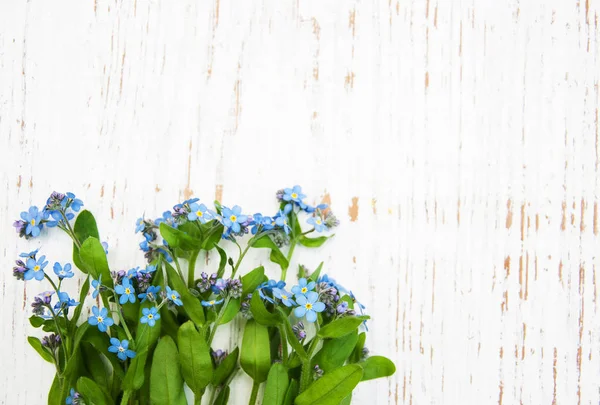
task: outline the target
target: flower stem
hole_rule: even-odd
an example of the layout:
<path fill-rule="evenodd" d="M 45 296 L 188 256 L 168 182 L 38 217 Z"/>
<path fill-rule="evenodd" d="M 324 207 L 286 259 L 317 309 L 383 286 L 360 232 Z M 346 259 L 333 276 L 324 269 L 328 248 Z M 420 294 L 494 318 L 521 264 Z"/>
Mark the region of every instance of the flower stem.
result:
<path fill-rule="evenodd" d="M 131 396 L 131 392 L 130 390 L 126 390 L 123 395 L 121 402 L 121 405 L 128 405 L 130 396 Z"/>
<path fill-rule="evenodd" d="M 240 255 L 232 271 L 231 279 L 232 278 L 233 279 L 244 257 L 247 253 L 249 249 L 252 245 L 251 241 L 252 242 L 254 238 L 253 238 L 248 241 L 248 243 L 246 247 L 242 252 L 240 247 Z M 238 247 L 239 249 L 239 245 L 238 243 Z"/>
<path fill-rule="evenodd" d="M 198 250 L 192 252 L 190 257 L 188 271 L 188 287 L 193 289 L 194 285 L 194 280 L 195 266 L 197 258 L 199 254 L 200 250 Z"/>
<path fill-rule="evenodd" d="M 288 266 L 294 252 L 297 243 L 297 239 L 295 237 L 291 242 L 289 250 L 286 258 L 288 262 Z M 281 276 L 281 280 L 284 281 L 286 280 L 287 271 L 287 267 L 286 269 L 282 269 Z"/>
<path fill-rule="evenodd" d="M 255 405 L 258 394 L 259 386 L 260 384 L 255 381 L 253 383 L 252 390 L 249 402 L 247 403 L 250 405 Z"/>
<path fill-rule="evenodd" d="M 122 311 L 117 294 L 113 291 L 116 307 L 117 305 L 117 311 L 122 325 L 129 340 L 133 342 L 134 341 L 126 322 L 122 313 Z"/>
<path fill-rule="evenodd" d="M 48 309 L 49 309 L 52 315 L 57 331 L 64 346 L 63 354 L 64 354 L 65 367 L 66 367 L 68 359 L 67 348 L 66 346 L 67 344 L 66 340 L 65 340 L 61 330 L 58 323 L 56 314 L 52 308 L 51 305 L 48 305 Z M 58 365 L 57 363 L 57 367 L 58 369 Z"/>
<path fill-rule="evenodd" d="M 230 299 L 229 295 L 225 300 L 219 312 L 215 321 L 214 327 L 211 330 L 208 341 L 207 340 L 209 348 L 210 347 L 218 326 L 221 319 L 230 300 Z"/>
<path fill-rule="evenodd" d="M 61 208 L 60 212 L 62 216 L 63 217 L 69 232 L 74 242 L 78 247 L 79 249 L 81 248 L 81 244 L 79 240 L 77 238 L 72 227 L 71 226 L 69 221 L 66 216 L 65 212 Z"/>
<path fill-rule="evenodd" d="M 303 392 L 310 384 L 311 378 L 312 377 L 311 360 L 313 354 L 320 340 L 318 336 L 318 331 L 319 329 L 318 322 L 315 322 L 316 329 L 316 333 L 311 342 L 307 354 L 307 358 L 302 363 L 302 368 L 300 382 L 300 388 L 299 393 Z"/>
<path fill-rule="evenodd" d="M 287 364 L 288 358 L 288 350 L 287 341 L 283 325 L 280 324 L 278 327 L 280 336 L 282 351 L 282 359 L 283 363 L 286 367 Z"/>

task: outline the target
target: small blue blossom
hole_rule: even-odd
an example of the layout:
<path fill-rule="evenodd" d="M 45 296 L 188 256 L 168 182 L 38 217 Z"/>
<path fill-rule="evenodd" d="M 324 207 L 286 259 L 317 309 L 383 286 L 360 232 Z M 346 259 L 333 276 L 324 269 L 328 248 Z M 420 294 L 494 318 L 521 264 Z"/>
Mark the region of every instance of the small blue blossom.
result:
<path fill-rule="evenodd" d="M 271 303 L 274 303 L 274 300 L 272 298 L 265 294 L 265 293 L 262 288 L 258 290 L 260 298 Z"/>
<path fill-rule="evenodd" d="M 79 402 L 80 394 L 77 392 L 72 388 L 70 390 L 70 394 L 66 399 L 66 404 L 69 405 L 77 405 Z"/>
<path fill-rule="evenodd" d="M 100 310 L 97 306 L 93 306 L 92 309 L 93 316 L 89 316 L 88 323 L 93 326 L 97 326 L 101 332 L 106 332 L 107 328 L 114 324 L 114 320 L 108 316 L 108 312 L 107 308 L 103 308 Z"/>
<path fill-rule="evenodd" d="M 140 273 L 145 274 L 150 274 L 156 271 L 156 266 L 154 265 L 148 265 L 145 269 L 139 270 Z"/>
<path fill-rule="evenodd" d="M 154 222 L 155 225 L 159 227 L 160 223 L 165 223 L 175 228 L 177 228 L 177 224 L 171 212 L 170 211 L 167 211 L 163 212 L 162 217 L 156 219 Z"/>
<path fill-rule="evenodd" d="M 290 297 L 292 297 L 292 293 L 288 292 L 283 289 L 275 288 L 273 288 L 273 293 L 274 297 L 280 299 L 285 306 L 290 307 L 294 305 L 296 305 L 295 304 L 294 300 Z"/>
<path fill-rule="evenodd" d="M 160 313 L 159 315 L 158 310 L 155 306 L 151 308 L 143 308 L 142 311 L 143 316 L 139 319 L 142 324 L 147 324 L 151 327 L 155 326 L 156 320 L 160 320 Z"/>
<path fill-rule="evenodd" d="M 166 286 L 167 299 L 172 302 L 176 305 L 178 306 L 182 306 L 184 304 L 183 303 L 180 298 L 180 294 L 177 291 L 173 290 L 168 286 Z"/>
<path fill-rule="evenodd" d="M 159 292 L 160 292 L 161 288 L 160 286 L 150 286 L 146 291 L 146 292 L 139 294 L 138 297 L 141 301 L 142 302 L 146 302 L 144 301 L 149 300 L 153 301 L 156 297 Z"/>
<path fill-rule="evenodd" d="M 79 302 L 76 302 L 73 298 L 69 297 L 68 293 L 59 291 L 58 295 L 60 304 L 66 304 L 70 307 L 79 305 Z"/>
<path fill-rule="evenodd" d="M 144 217 L 143 219 L 143 217 L 136 219 L 136 224 L 135 233 L 141 232 L 145 227 Z"/>
<path fill-rule="evenodd" d="M 354 303 L 358 305 L 361 315 L 363 314 L 363 310 L 366 309 L 366 306 L 359 302 L 356 298 L 352 291 L 349 291 L 349 295 Z"/>
<path fill-rule="evenodd" d="M 92 296 L 94 299 L 97 298 L 97 297 L 101 290 L 102 284 L 102 275 L 100 274 L 97 280 L 92 280 L 91 285 L 92 283 L 92 287 L 96 290 L 93 291 Z"/>
<path fill-rule="evenodd" d="M 122 284 L 115 286 L 115 292 L 121 296 L 119 300 L 120 304 L 123 305 L 128 301 L 131 303 L 135 303 L 136 299 L 135 290 L 131 284 L 129 278 L 124 277 L 122 281 Z"/>
<path fill-rule="evenodd" d="M 49 212 L 50 218 L 51 216 L 53 220 L 48 221 L 46 224 L 49 227 L 55 227 L 59 225 L 64 219 L 60 211 L 58 211 L 54 210 Z M 69 221 L 73 219 L 75 215 L 72 213 L 68 213 L 67 212 L 66 217 Z"/>
<path fill-rule="evenodd" d="M 331 278 L 327 275 L 325 274 L 318 279 L 318 283 L 326 283 L 330 286 L 335 288 L 339 291 L 343 293 L 348 293 L 348 290 L 344 287 L 338 283 L 337 283 L 335 279 Z"/>
<path fill-rule="evenodd" d="M 316 292 L 312 291 L 307 293 L 307 295 L 296 295 L 296 301 L 299 306 L 294 309 L 294 315 L 299 318 L 306 316 L 306 320 L 311 323 L 317 321 L 317 313 L 325 310 L 325 304 L 318 301 L 319 296 Z"/>
<path fill-rule="evenodd" d="M 109 346 L 108 351 L 112 353 L 116 353 L 118 358 L 123 361 L 127 360 L 127 358 L 134 358 L 137 353 L 132 350 L 128 349 L 129 344 L 129 340 L 124 340 L 120 341 L 116 338 L 111 338 L 110 340 L 111 346 Z"/>
<path fill-rule="evenodd" d="M 101 243 L 102 246 L 106 255 L 108 255 L 108 252 L 109 246 L 108 242 L 105 241 Z"/>
<path fill-rule="evenodd" d="M 284 191 L 283 200 L 286 201 L 292 201 L 297 203 L 301 203 L 302 199 L 306 197 L 306 195 L 302 194 L 302 190 L 300 186 L 296 185 L 292 188 L 285 188 Z"/>
<path fill-rule="evenodd" d="M 39 281 L 43 280 L 45 276 L 44 269 L 49 262 L 45 261 L 45 256 L 41 256 L 37 261 L 33 258 L 29 258 L 26 262 L 27 271 L 24 274 L 24 280 L 30 280 L 34 278 Z"/>
<path fill-rule="evenodd" d="M 292 287 L 292 291 L 296 296 L 296 298 L 301 295 L 305 295 L 310 292 L 315 288 L 316 283 L 312 281 L 308 282 L 306 278 L 301 278 L 299 281 L 299 285 Z"/>
<path fill-rule="evenodd" d="M 39 250 L 39 248 L 35 250 L 27 253 L 25 252 L 21 253 L 19 256 L 23 258 L 35 258 L 35 257 Z"/>
<path fill-rule="evenodd" d="M 190 204 L 190 212 L 187 216 L 188 220 L 192 221 L 196 220 L 200 220 L 200 222 L 205 223 L 209 220 L 211 220 L 212 216 L 210 212 L 204 204 L 198 204 L 195 202 Z"/>
<path fill-rule="evenodd" d="M 235 233 L 239 233 L 241 229 L 241 224 L 245 223 L 248 219 L 247 215 L 241 215 L 242 208 L 236 205 L 232 209 L 226 208 L 228 207 L 223 207 L 222 214 L 223 212 L 223 224 Z"/>
<path fill-rule="evenodd" d="M 139 267 L 135 267 L 137 268 L 133 268 L 129 269 L 127 273 L 126 272 L 127 278 L 129 278 L 137 277 L 139 271 Z"/>
<path fill-rule="evenodd" d="M 69 206 L 73 211 L 78 212 L 84 204 L 83 204 L 82 200 L 76 198 L 76 196 L 72 193 L 67 191 L 66 195 L 70 201 L 70 205 Z M 67 203 L 67 199 L 63 199 L 63 204 L 66 205 Z"/>
<path fill-rule="evenodd" d="M 278 281 L 271 279 L 266 282 L 263 282 L 258 288 L 260 289 L 264 289 L 271 290 L 275 288 L 282 289 L 287 285 L 284 281 Z"/>
<path fill-rule="evenodd" d="M 31 206 L 27 212 L 21 212 L 20 216 L 25 223 L 27 223 L 25 231 L 25 234 L 33 237 L 37 237 L 40 233 L 43 226 L 41 222 L 44 217 L 45 213 L 43 211 L 39 211 L 37 206 Z"/>
<path fill-rule="evenodd" d="M 284 209 L 285 210 L 281 210 L 275 215 L 274 219 L 275 225 L 276 225 L 284 229 L 285 233 L 288 234 L 291 230 L 291 228 L 288 222 L 288 218 L 287 215 L 291 210 L 291 205 L 287 205 Z"/>
<path fill-rule="evenodd" d="M 228 286 L 228 285 L 227 281 L 219 277 L 211 287 L 211 289 L 215 294 L 219 294 L 223 292 Z"/>
<path fill-rule="evenodd" d="M 328 230 L 327 226 L 323 223 L 323 221 L 320 216 L 311 216 L 307 221 L 307 223 L 314 226 L 314 228 L 317 232 L 321 232 L 326 231 Z"/>
<path fill-rule="evenodd" d="M 224 300 L 222 299 L 218 300 L 201 301 L 202 306 L 207 307 L 213 307 L 222 303 L 223 303 Z"/>
<path fill-rule="evenodd" d="M 263 226 L 263 218 L 262 214 L 258 213 L 257 213 L 252 216 L 252 225 L 251 232 L 253 235 L 257 233 L 259 229 Z"/>
<path fill-rule="evenodd" d="M 150 247 L 147 240 L 144 240 L 139 244 L 140 248 L 142 251 L 146 252 L 150 251 Z"/>
<path fill-rule="evenodd" d="M 63 268 L 59 262 L 55 262 L 55 263 L 53 267 L 54 273 L 60 278 L 58 279 L 70 278 L 74 276 L 74 274 L 71 270 L 72 267 L 70 263 L 66 263 Z"/>

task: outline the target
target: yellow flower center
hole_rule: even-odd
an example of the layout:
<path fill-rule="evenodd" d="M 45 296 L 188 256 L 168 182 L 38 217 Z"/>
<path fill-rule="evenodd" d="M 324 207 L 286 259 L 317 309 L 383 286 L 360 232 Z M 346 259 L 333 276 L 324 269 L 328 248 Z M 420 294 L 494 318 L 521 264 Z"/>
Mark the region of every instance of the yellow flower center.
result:
<path fill-rule="evenodd" d="M 129 295 L 131 292 L 130 288 L 126 288 L 125 290 L 125 294 Z"/>
<path fill-rule="evenodd" d="M 315 222 L 320 225 L 322 222 L 320 218 L 317 218 Z"/>
<path fill-rule="evenodd" d="M 176 295 L 172 294 L 171 297 L 172 300 L 176 300 L 177 299 Z"/>
<path fill-rule="evenodd" d="M 33 270 L 36 272 L 40 270 L 40 266 L 39 265 L 35 265 L 37 266 L 34 266 Z"/>
<path fill-rule="evenodd" d="M 313 306 L 311 303 L 307 303 L 306 302 L 305 307 L 307 310 L 311 310 Z"/>
<path fill-rule="evenodd" d="M 201 211 L 197 211 L 196 214 L 198 217 L 202 217 L 203 216 L 203 212 Z"/>
<path fill-rule="evenodd" d="M 216 301 L 213 300 L 209 301 L 210 306 L 211 305 L 214 305 L 216 303 L 214 302 Z"/>
<path fill-rule="evenodd" d="M 98 316 L 97 319 L 98 323 L 102 323 L 104 320 L 102 316 Z"/>
<path fill-rule="evenodd" d="M 306 293 L 308 291 L 306 287 L 303 287 L 301 290 L 302 293 Z"/>
<path fill-rule="evenodd" d="M 151 313 L 147 315 L 148 320 L 149 319 L 153 319 L 153 313 L 152 315 Z"/>
<path fill-rule="evenodd" d="M 297 199 L 298 195 L 297 193 L 293 193 L 292 192 L 291 197 L 295 199 L 296 197 Z"/>
<path fill-rule="evenodd" d="M 288 298 L 288 296 L 283 294 L 281 295 L 282 299 L 287 300 Z"/>
<path fill-rule="evenodd" d="M 230 219 L 232 222 L 236 222 L 237 218 L 237 217 L 236 215 L 232 215 L 231 214 Z"/>
<path fill-rule="evenodd" d="M 32 219 L 30 223 L 32 224 L 30 225 L 35 225 L 36 224 L 36 220 L 34 219 Z"/>

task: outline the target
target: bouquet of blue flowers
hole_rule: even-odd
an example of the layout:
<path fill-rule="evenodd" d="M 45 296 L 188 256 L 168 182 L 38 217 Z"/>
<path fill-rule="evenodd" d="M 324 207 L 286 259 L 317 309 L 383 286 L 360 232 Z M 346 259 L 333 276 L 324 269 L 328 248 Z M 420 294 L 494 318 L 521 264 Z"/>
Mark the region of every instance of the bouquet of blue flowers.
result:
<path fill-rule="evenodd" d="M 135 231 L 144 237 L 139 246 L 146 260 L 146 264 L 127 270 L 111 271 L 107 258 L 109 246 L 101 241 L 95 218 L 74 194 L 53 192 L 42 209 L 32 206 L 14 223 L 17 233 L 25 239 L 41 237 L 44 228 L 60 228 L 73 242 L 72 263 L 55 262 L 50 272 L 47 258 L 36 250 L 21 254 L 12 272 L 18 280 L 48 282 L 49 290 L 34 298 L 30 323 L 47 334 L 41 339 L 31 336 L 27 340 L 44 360 L 54 364 L 56 375 L 48 396 L 48 404 L 187 404 L 186 387 L 193 393 L 194 403 L 226 404 L 233 395 L 229 386 L 240 368 L 253 379 L 251 392 L 235 394 L 235 399 L 249 399 L 249 404 L 257 403 L 260 384 L 266 383 L 262 404 L 350 404 L 353 390 L 359 382 L 392 375 L 396 368 L 388 358 L 369 355 L 365 345 L 367 316 L 364 307 L 350 291 L 322 272 L 323 262 L 313 272 L 300 264 L 297 284 L 288 289 L 286 279 L 290 261 L 298 245 L 310 248 L 321 247 L 332 235 L 312 235 L 328 232 L 340 223 L 326 204 L 312 206 L 304 202 L 305 197 L 299 185 L 276 192 L 280 207 L 273 216 L 244 214 L 239 206 L 227 207 L 216 201 L 211 209 L 197 199 L 186 200 L 156 219 L 138 218 Z M 239 276 L 244 257 L 250 249 L 267 249 L 270 260 L 282 270 L 279 280 L 267 279 L 263 265 Z M 220 326 L 230 323 L 239 314 L 244 320 L 241 346 L 227 349 L 213 349 L 215 334 Z M 73 264 L 85 277 L 77 300 L 61 289 L 74 275 Z M 196 268 L 200 254 L 218 256 L 218 265 L 197 275 Z M 239 249 L 235 259 L 226 253 L 222 243 L 232 243 Z M 82 314 L 86 299 L 95 301 L 87 315 Z M 310 225 L 308 230 L 302 229 L 301 220 Z"/>

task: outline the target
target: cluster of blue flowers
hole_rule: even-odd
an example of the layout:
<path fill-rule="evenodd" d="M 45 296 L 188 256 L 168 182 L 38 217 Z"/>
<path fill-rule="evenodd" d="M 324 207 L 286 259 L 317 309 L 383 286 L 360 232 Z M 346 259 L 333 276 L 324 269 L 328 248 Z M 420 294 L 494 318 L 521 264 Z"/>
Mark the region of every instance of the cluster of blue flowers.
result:
<path fill-rule="evenodd" d="M 226 279 L 218 278 L 216 272 L 209 276 L 206 272 L 202 272 L 200 279 L 196 286 L 200 294 L 204 294 L 209 293 L 207 299 L 201 300 L 201 303 L 204 307 L 213 308 L 218 305 L 223 303 L 226 298 L 229 297 L 234 299 L 241 297 L 242 289 L 242 284 L 240 280 L 236 279 Z"/>
<path fill-rule="evenodd" d="M 160 297 L 160 303 L 150 308 L 143 308 L 140 323 L 153 327 L 161 317 L 159 312 L 162 306 L 169 302 L 175 306 L 183 306 L 179 293 L 166 285 L 166 291 L 162 292 L 160 286 L 150 286 L 152 275 L 156 270 L 156 266 L 148 265 L 145 269 L 133 268 L 128 271 L 113 272 L 113 276 L 116 286 L 112 289 L 102 284 L 101 276 L 96 280 L 92 280 L 93 291 L 92 296 L 95 298 L 104 291 L 110 290 L 114 293 L 119 305 L 134 304 L 138 299 L 142 302 L 147 301 L 157 303 Z M 99 308 L 95 305 L 88 320 L 89 325 L 97 326 L 101 332 L 105 332 L 114 324 L 114 320 L 110 317 L 107 308 Z M 136 353 L 129 348 L 130 341 L 111 338 L 109 351 L 116 353 L 119 359 L 124 360 L 135 357 Z"/>
<path fill-rule="evenodd" d="M 325 232 L 338 225 L 339 221 L 328 208 L 327 204 L 320 204 L 314 207 L 304 202 L 305 195 L 300 186 L 296 185 L 292 188 L 286 188 L 278 191 L 276 195 L 282 206 L 274 215 L 269 216 L 258 213 L 252 215 L 244 214 L 241 206 L 235 205 L 231 208 L 219 205 L 216 211 L 210 209 L 197 198 L 189 199 L 174 206 L 172 211 L 165 211 L 162 216 L 154 220 L 147 219 L 143 217 L 137 219 L 135 231 L 143 234 L 144 240 L 140 243 L 140 247 L 149 262 L 157 258 L 160 253 L 169 261 L 171 261 L 168 244 L 164 241 L 158 244 L 157 230 L 160 223 L 164 223 L 176 229 L 187 222 L 196 221 L 203 225 L 212 222 L 216 225 L 223 225 L 222 239 L 230 239 L 250 233 L 254 235 L 263 232 L 270 232 L 275 242 L 281 245 L 286 243 L 286 239 L 292 230 L 290 223 L 290 214 L 294 209 L 296 213 L 301 211 L 310 214 L 307 223 L 313 226 L 313 230 L 317 232 Z"/>
<path fill-rule="evenodd" d="M 75 215 L 73 212 L 79 212 L 84 203 L 72 193 L 68 192 L 64 194 L 56 192 L 53 192 L 47 200 L 46 204 L 41 210 L 36 206 L 32 206 L 27 210 L 20 214 L 21 219 L 14 222 L 13 224 L 19 236 L 27 239 L 39 236 L 44 226 L 53 227 L 59 227 L 65 230 L 69 229 L 69 221 L 73 219 Z"/>

